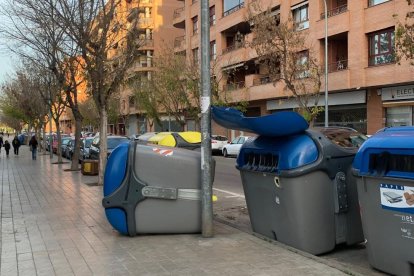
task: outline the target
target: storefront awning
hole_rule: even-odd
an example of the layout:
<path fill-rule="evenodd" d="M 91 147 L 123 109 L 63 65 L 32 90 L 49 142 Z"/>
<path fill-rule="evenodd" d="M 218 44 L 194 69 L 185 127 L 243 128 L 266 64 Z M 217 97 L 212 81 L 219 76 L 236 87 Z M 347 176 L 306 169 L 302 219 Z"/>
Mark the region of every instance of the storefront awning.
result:
<path fill-rule="evenodd" d="M 227 71 L 235 69 L 240 67 L 244 65 L 246 63 L 242 62 L 240 63 L 239 63 L 223 67 L 222 66 L 222 71 Z"/>
<path fill-rule="evenodd" d="M 346 92 L 330 94 L 328 96 L 328 102 L 329 106 L 345 105 L 358 104 L 366 104 L 366 90 L 360 90 L 358 91 Z M 275 110 L 290 109 L 297 108 L 298 104 L 296 99 L 292 97 L 293 98 L 281 99 L 267 101 L 266 106 L 267 104 L 267 110 Z M 325 100 L 324 95 L 320 94 L 318 101 L 318 106 L 325 106 Z M 315 102 L 315 100 L 310 100 L 309 103 Z"/>

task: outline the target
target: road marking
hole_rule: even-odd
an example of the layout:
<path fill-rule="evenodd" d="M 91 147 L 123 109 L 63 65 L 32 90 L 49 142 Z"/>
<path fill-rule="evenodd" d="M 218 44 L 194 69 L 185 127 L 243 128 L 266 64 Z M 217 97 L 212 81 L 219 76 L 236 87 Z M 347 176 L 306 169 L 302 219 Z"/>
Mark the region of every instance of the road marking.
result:
<path fill-rule="evenodd" d="M 235 193 L 228 191 L 215 188 L 213 188 L 213 190 L 224 193 L 231 195 L 232 197 L 236 197 L 245 198 L 245 196 L 240 194 Z"/>

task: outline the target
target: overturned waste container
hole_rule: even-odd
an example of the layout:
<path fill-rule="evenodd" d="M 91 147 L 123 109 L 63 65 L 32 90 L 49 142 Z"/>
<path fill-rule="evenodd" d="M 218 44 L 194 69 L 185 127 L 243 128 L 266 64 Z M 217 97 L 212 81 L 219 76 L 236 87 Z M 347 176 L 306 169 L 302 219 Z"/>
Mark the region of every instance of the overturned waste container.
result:
<path fill-rule="evenodd" d="M 352 175 L 351 166 L 358 147 L 364 140 L 364 136 L 352 129 L 336 127 L 309 130 L 306 121 L 295 112 L 281 112 L 258 118 L 246 118 L 232 110 L 227 118 L 225 109 L 213 108 L 213 117 L 217 123 L 226 126 L 229 121 L 231 128 L 258 133 L 258 137 L 249 140 L 242 147 L 238 156 L 236 166 L 240 171 L 248 210 L 253 231 L 301 250 L 314 254 L 321 254 L 333 250 L 337 243 L 355 244 L 364 241 L 358 205 L 356 181 Z"/>
<path fill-rule="evenodd" d="M 414 141 L 414 127 L 396 127 L 384 129 L 369 139 L 360 149 L 354 161 L 354 173 L 359 176 L 357 181 L 358 187 L 358 193 L 361 210 L 364 234 L 367 240 L 367 248 L 369 263 L 375 268 L 391 274 L 408 276 L 414 274 Z"/>
<path fill-rule="evenodd" d="M 166 147 L 155 145 L 144 145 L 133 141 L 128 144 L 122 144 L 113 151 L 109 158 L 104 177 L 104 197 L 102 203 L 105 208 L 107 219 L 116 230 L 123 234 L 132 236 L 147 233 L 196 233 L 201 231 L 201 193 L 200 189 L 201 181 L 201 161 L 200 152 L 186 149 Z"/>

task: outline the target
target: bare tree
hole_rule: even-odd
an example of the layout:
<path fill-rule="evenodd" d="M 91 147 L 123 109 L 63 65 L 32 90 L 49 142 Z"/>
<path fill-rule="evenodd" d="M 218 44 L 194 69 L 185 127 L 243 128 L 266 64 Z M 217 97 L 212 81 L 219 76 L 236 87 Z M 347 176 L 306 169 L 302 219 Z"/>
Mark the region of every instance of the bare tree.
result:
<path fill-rule="evenodd" d="M 296 101 L 299 107 L 299 111 L 308 122 L 312 123 L 314 119 L 323 108 L 317 106 L 321 87 L 321 70 L 320 65 L 311 48 L 307 42 L 307 38 L 304 32 L 297 31 L 295 25 L 290 18 L 285 22 L 281 22 L 278 14 L 276 14 L 269 9 L 263 11 L 258 4 L 250 5 L 249 15 L 248 19 L 252 27 L 252 32 L 253 38 L 250 43 L 246 43 L 246 47 L 250 47 L 254 49 L 258 55 L 257 59 L 266 68 L 269 79 L 276 86 L 277 83 L 283 83 L 285 89 Z"/>
<path fill-rule="evenodd" d="M 48 111 L 41 98 L 37 96 L 37 91 L 42 88 L 38 86 L 36 81 L 25 69 L 21 69 L 17 72 L 15 77 L 11 79 L 2 86 L 2 94 L 1 103 L 0 103 L 3 115 L 16 119 L 29 125 L 29 132 L 33 126 L 37 135 L 44 124 L 47 117 L 47 113 Z"/>
<path fill-rule="evenodd" d="M 56 6 L 52 7 L 58 16 L 56 21 L 79 50 L 79 57 L 83 60 L 79 64 L 87 84 L 88 92 L 94 100 L 99 113 L 100 123 L 100 141 L 99 184 L 103 184 L 103 176 L 107 158 L 107 129 L 109 101 L 112 95 L 117 93 L 127 74 L 129 68 L 133 65 L 138 54 L 139 45 L 143 42 L 137 36 L 137 26 L 141 26 L 151 22 L 138 18 L 138 1 L 129 1 L 113 0 L 103 1 L 97 0 L 79 1 L 56 0 Z"/>
<path fill-rule="evenodd" d="M 59 118 L 63 111 L 62 105 L 66 105 L 74 111 L 76 126 L 78 127 L 75 132 L 76 141 L 75 144 L 75 156 L 79 156 L 80 123 L 82 119 L 78 109 L 77 94 L 79 85 L 83 80 L 78 77 L 78 50 L 76 44 L 70 41 L 68 36 L 57 22 L 57 1 L 53 0 L 42 1 L 26 0 L 15 0 L 6 2 L 2 7 L 0 11 L 10 20 L 1 26 L 2 35 L 10 41 L 9 48 L 14 52 L 24 59 L 26 64 L 30 66 L 42 74 L 48 75 L 47 69 L 54 74 L 54 81 L 50 75 L 47 80 L 43 80 L 43 84 L 55 82 L 42 92 L 42 98 L 52 111 L 53 116 L 57 127 L 59 128 Z M 62 162 L 60 151 L 61 147 L 60 131 L 58 131 L 58 163 Z M 51 102 L 51 95 L 50 90 L 54 90 L 52 94 L 58 98 L 56 102 Z M 72 162 L 72 169 L 78 169 L 78 162 Z M 49 91 L 48 95 L 43 92 Z M 61 92 L 66 96 L 60 95 Z"/>
<path fill-rule="evenodd" d="M 409 60 L 410 64 L 414 66 L 414 2 L 411 0 L 407 0 L 408 5 L 409 7 L 405 15 L 404 22 L 399 22 L 396 28 L 396 56 L 399 63 L 403 59 Z"/>
<path fill-rule="evenodd" d="M 154 60 L 154 65 L 156 69 L 152 74 L 150 80 L 137 76 L 139 80 L 132 81 L 132 89 L 137 100 L 137 107 L 146 114 L 147 119 L 154 122 L 161 125 L 160 114 L 167 114 L 173 118 L 181 126 L 181 130 L 184 130 L 186 119 L 192 119 L 199 125 L 201 111 L 200 94 L 200 67 L 196 59 L 188 59 L 184 56 L 175 54 L 173 48 L 167 45 Z M 212 103 L 215 105 L 231 105 L 242 106 L 244 102 L 232 103 L 229 93 L 220 89 L 219 83 L 222 76 L 219 65 L 220 63 L 218 59 L 212 59 L 210 66 L 211 73 Z"/>

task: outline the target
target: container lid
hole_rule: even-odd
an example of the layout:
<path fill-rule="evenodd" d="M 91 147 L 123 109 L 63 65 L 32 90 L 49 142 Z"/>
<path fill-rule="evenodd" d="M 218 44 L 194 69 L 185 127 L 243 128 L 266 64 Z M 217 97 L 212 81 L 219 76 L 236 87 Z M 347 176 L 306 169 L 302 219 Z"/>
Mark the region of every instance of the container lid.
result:
<path fill-rule="evenodd" d="M 379 131 L 365 142 L 360 148 L 354 160 L 353 165 L 355 172 L 362 176 L 364 175 L 383 176 L 406 178 L 414 179 L 414 127 L 393 127 L 389 128 L 385 128 Z"/>
<path fill-rule="evenodd" d="M 280 137 L 276 139 L 268 136 L 260 136 L 253 139 L 249 139 L 242 147 L 237 159 L 237 168 L 241 170 L 270 172 L 277 173 L 283 170 L 290 170 L 299 168 L 308 165 L 317 161 L 319 154 L 318 148 L 312 138 L 306 134 L 299 134 L 286 137 Z"/>
<path fill-rule="evenodd" d="M 304 132 L 309 126 L 304 118 L 296 112 L 286 111 L 279 112 L 264 116 L 258 117 L 245 117 L 242 112 L 232 108 L 214 107 L 213 105 L 212 110 L 212 117 L 216 123 L 226 128 L 254 133 L 265 136 L 287 136 Z"/>

